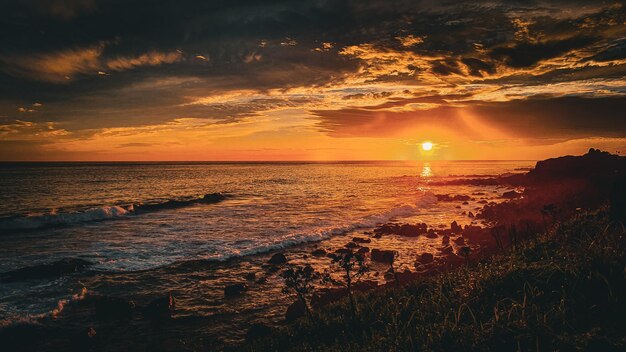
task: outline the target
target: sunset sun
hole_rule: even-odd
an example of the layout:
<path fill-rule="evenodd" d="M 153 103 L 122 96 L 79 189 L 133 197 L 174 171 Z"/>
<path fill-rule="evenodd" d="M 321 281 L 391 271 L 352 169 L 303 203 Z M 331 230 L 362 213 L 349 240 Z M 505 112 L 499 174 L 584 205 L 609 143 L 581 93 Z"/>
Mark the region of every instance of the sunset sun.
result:
<path fill-rule="evenodd" d="M 427 151 L 431 151 L 433 147 L 433 143 L 428 141 L 424 142 L 421 145 L 422 150 Z"/>

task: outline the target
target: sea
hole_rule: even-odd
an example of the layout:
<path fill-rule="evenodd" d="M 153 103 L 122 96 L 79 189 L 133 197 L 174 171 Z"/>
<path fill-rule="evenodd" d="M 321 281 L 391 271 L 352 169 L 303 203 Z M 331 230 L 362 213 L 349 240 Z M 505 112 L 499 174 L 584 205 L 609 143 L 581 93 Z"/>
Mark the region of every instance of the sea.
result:
<path fill-rule="evenodd" d="M 221 321 L 228 321 L 248 310 L 262 312 L 276 302 L 259 298 L 248 304 L 222 300 L 222 287 L 246 271 L 263 269 L 254 260 L 265 254 L 323 243 L 337 237 L 368 231 L 378 224 L 389 222 L 425 222 L 431 226 L 448 226 L 452 220 L 471 224 L 474 220 L 459 214 L 479 208 L 477 203 L 437 202 L 436 194 L 473 194 L 476 200 L 497 201 L 504 190 L 496 187 L 445 185 L 445 181 L 460 178 L 477 178 L 524 172 L 535 165 L 534 161 L 373 161 L 351 162 L 114 163 L 0 163 L 0 275 L 65 259 L 81 259 L 91 264 L 75 274 L 0 283 L 0 325 L 64 318 L 64 308 L 91 295 L 129 297 L 140 302 L 166 291 L 175 291 L 181 308 L 178 317 L 221 315 Z M 270 290 L 272 295 L 280 295 L 280 290 Z M 282 309 L 276 309 L 276 316 L 282 315 Z M 260 296 L 269 290 L 259 289 Z"/>

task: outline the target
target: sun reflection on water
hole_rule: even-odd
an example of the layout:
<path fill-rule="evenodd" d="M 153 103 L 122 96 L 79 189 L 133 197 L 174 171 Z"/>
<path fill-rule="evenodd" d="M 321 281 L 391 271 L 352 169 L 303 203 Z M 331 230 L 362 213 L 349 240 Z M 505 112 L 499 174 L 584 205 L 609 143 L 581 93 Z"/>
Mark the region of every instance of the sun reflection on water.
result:
<path fill-rule="evenodd" d="M 425 178 L 432 177 L 433 175 L 430 163 L 424 163 L 421 173 L 421 177 Z"/>

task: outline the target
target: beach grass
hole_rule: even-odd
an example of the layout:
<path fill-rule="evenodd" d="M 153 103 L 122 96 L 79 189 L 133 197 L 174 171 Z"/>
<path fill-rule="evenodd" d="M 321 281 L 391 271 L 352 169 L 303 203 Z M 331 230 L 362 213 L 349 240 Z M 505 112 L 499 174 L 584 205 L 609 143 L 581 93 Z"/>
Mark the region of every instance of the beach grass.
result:
<path fill-rule="evenodd" d="M 490 258 L 399 287 L 383 288 L 355 295 L 357 310 L 353 315 L 348 301 L 344 300 L 315 311 L 312 318 L 304 318 L 274 331 L 268 336 L 251 341 L 236 349 L 252 351 L 551 351 L 626 351 L 625 329 L 626 325 L 626 247 L 624 226 L 609 220 L 606 209 L 591 213 L 579 214 L 570 220 L 556 224 L 548 231 Z"/>

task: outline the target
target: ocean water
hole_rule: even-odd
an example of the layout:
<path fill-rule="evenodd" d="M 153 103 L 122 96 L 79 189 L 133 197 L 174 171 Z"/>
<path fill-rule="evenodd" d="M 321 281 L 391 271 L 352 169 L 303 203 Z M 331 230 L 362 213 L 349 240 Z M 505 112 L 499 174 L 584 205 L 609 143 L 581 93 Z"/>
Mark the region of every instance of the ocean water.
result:
<path fill-rule="evenodd" d="M 128 163 L 0 164 L 0 273 L 67 258 L 79 258 L 93 263 L 83 275 L 0 285 L 0 320 L 11 321 L 18 318 L 45 315 L 59 308 L 59 301 L 81 298 L 84 290 L 122 293 L 126 295 L 140 294 L 147 289 L 141 280 L 153 280 L 146 274 L 191 261 L 222 262 L 234 258 L 244 261 L 260 253 L 325 240 L 348 233 L 364 231 L 386 221 L 423 221 L 433 226 L 443 226 L 459 218 L 459 204 L 436 201 L 435 194 L 486 194 L 482 199 L 495 200 L 500 194 L 497 188 L 465 186 L 433 186 L 435 182 L 461 177 L 481 177 L 521 171 L 535 164 L 531 161 L 480 161 L 440 162 L 261 163 Z M 110 277 L 143 273 L 134 277 L 135 286 L 118 286 L 113 291 Z M 185 286 L 183 274 L 175 280 L 159 277 L 170 285 Z M 462 209 L 473 210 L 478 204 L 467 204 Z M 471 219 L 459 221 L 469 223 Z"/>

